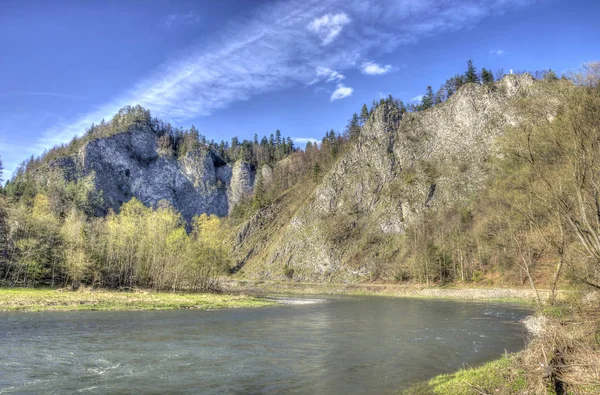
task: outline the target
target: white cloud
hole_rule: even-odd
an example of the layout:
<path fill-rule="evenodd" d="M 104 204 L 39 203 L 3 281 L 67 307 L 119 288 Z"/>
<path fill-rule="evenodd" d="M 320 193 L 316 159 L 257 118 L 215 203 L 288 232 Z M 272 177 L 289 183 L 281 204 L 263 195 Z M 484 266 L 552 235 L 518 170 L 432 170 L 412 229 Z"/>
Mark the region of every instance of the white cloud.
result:
<path fill-rule="evenodd" d="M 200 16 L 193 10 L 186 13 L 174 13 L 167 16 L 165 21 L 166 27 L 170 27 L 174 25 L 185 25 L 198 24 L 200 21 Z"/>
<path fill-rule="evenodd" d="M 336 71 L 332 70 L 328 68 L 319 66 L 316 70 L 317 77 L 324 77 L 326 78 L 326 82 L 341 81 L 341 80 L 345 79 L 345 76 Z"/>
<path fill-rule="evenodd" d="M 317 34 L 321 39 L 323 45 L 328 45 L 340 34 L 345 25 L 351 21 L 349 17 L 344 13 L 330 14 L 330 13 L 314 19 L 308 26 L 308 29 Z"/>
<path fill-rule="evenodd" d="M 501 56 L 507 54 L 506 50 L 498 49 L 496 50 L 490 50 L 489 53 L 490 55 L 494 55 Z"/>
<path fill-rule="evenodd" d="M 351 96 L 352 92 L 353 92 L 353 88 L 344 86 L 342 83 L 338 84 L 336 90 L 335 89 L 331 95 L 330 100 L 330 101 L 334 101 L 340 99 Z"/>
<path fill-rule="evenodd" d="M 300 144 L 305 144 L 309 142 L 313 143 L 317 143 L 320 141 L 315 138 L 309 137 L 292 137 L 292 141 L 295 143 Z"/>
<path fill-rule="evenodd" d="M 390 65 L 385 65 L 383 66 L 371 61 L 368 61 L 363 63 L 360 68 L 362 73 L 368 75 L 378 75 L 385 74 L 392 70 L 392 66 Z"/>
<path fill-rule="evenodd" d="M 309 82 L 308 85 L 313 85 L 321 81 L 330 82 L 338 82 L 346 78 L 340 73 L 336 71 L 319 65 L 316 69 L 316 78 Z"/>
<path fill-rule="evenodd" d="M 484 18 L 529 4 L 533 0 L 492 0 L 481 2 L 430 0 L 424 3 L 411 0 L 372 0 L 368 3 L 342 0 L 290 0 L 286 2 L 269 3 L 253 13 L 250 19 L 230 20 L 223 29 L 177 55 L 169 54 L 169 60 L 137 83 L 116 95 L 111 100 L 81 114 L 62 114 L 66 119 L 57 121 L 41 132 L 42 137 L 27 146 L 36 148 L 40 154 L 46 148 L 68 141 L 75 135 L 81 134 L 92 122 L 97 123 L 103 118 L 110 119 L 122 106 L 139 104 L 151 110 L 153 115 L 184 126 L 190 119 L 208 115 L 237 101 L 247 100 L 259 94 L 305 84 L 315 79 L 315 70 L 322 66 L 320 81 L 341 84 L 344 70 L 356 68 L 358 60 L 384 54 L 402 45 L 414 43 L 425 37 L 472 27 Z M 353 89 L 339 84 L 330 97 L 331 101 L 349 96 Z M 173 22 L 186 23 L 174 13 Z M 351 40 L 339 33 L 345 28 Z M 199 21 L 191 13 L 190 22 Z M 316 33 L 321 40 L 313 40 Z M 336 45 L 327 45 L 335 39 Z M 29 156 L 23 152 L 23 159 Z"/>
<path fill-rule="evenodd" d="M 421 102 L 425 95 L 421 94 L 421 95 L 416 96 L 411 99 L 410 101 L 413 102 Z"/>

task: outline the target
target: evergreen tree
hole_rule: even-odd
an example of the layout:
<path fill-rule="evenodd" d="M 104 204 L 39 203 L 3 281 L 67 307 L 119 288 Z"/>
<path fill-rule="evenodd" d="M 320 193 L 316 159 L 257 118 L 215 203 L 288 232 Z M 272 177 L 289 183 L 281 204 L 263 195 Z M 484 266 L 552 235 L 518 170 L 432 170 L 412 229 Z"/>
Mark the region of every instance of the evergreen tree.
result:
<path fill-rule="evenodd" d="M 549 69 L 544 75 L 544 80 L 551 81 L 559 80 L 556 74 L 553 70 Z"/>
<path fill-rule="evenodd" d="M 425 110 L 432 107 L 434 103 L 434 94 L 431 86 L 429 86 L 428 85 L 426 94 L 423 96 L 421 106 L 421 110 Z"/>
<path fill-rule="evenodd" d="M 378 106 L 378 102 L 374 99 L 373 99 L 371 107 L 369 111 L 369 115 L 373 113 L 376 109 Z"/>
<path fill-rule="evenodd" d="M 465 82 L 468 83 L 478 83 L 480 82 L 477 73 L 476 69 L 472 61 L 473 60 L 469 60 L 467 64 L 467 70 L 465 74 Z"/>
<path fill-rule="evenodd" d="M 318 162 L 314 164 L 313 169 L 313 180 L 317 183 L 319 182 L 321 174 L 321 167 Z"/>
<path fill-rule="evenodd" d="M 2 189 L 3 181 L 3 164 L 1 156 L 0 158 L 0 190 Z"/>
<path fill-rule="evenodd" d="M 403 114 L 407 112 L 407 109 L 403 101 L 399 99 L 395 102 L 396 107 L 399 109 L 400 114 Z"/>
<path fill-rule="evenodd" d="M 363 104 L 361 111 L 360 118 L 361 124 L 363 125 L 368 121 L 369 115 L 369 111 L 366 105 L 367 104 Z"/>
<path fill-rule="evenodd" d="M 491 71 L 484 68 L 482 68 L 481 75 L 481 82 L 484 84 L 490 84 L 494 82 L 494 77 Z"/>
<path fill-rule="evenodd" d="M 353 141 L 358 138 L 361 129 L 360 127 L 360 123 L 358 115 L 355 112 L 348 124 L 347 128 L 348 138 Z"/>

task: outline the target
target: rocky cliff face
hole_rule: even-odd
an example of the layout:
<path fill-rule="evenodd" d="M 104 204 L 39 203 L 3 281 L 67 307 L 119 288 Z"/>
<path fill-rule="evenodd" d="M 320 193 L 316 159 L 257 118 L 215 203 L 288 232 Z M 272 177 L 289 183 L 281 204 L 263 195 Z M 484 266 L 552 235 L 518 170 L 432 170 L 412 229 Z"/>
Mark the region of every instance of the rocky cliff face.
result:
<path fill-rule="evenodd" d="M 238 249 L 242 252 L 239 266 L 246 264 L 244 272 L 256 277 L 291 278 L 299 280 L 356 280 L 385 269 L 379 261 L 384 259 L 376 255 L 369 259 L 353 259 L 360 255 L 360 249 L 370 247 L 352 242 L 353 233 L 363 243 L 386 243 L 386 235 L 402 234 L 409 223 L 428 207 L 468 198 L 482 185 L 486 175 L 486 162 L 494 152 L 494 142 L 507 128 L 520 122 L 514 103 L 518 100 L 539 93 L 541 84 L 528 75 L 510 75 L 491 87 L 472 84 L 465 86 L 446 102 L 424 112 L 407 114 L 400 120 L 394 109 L 385 105 L 379 106 L 364 127 L 358 140 L 338 161 L 326 175 L 310 199 L 290 218 L 289 222 L 259 249 L 249 241 L 246 246 L 245 240 L 254 240 L 247 226 L 242 230 L 246 233 L 238 238 Z M 248 224 L 262 222 L 253 217 Z M 368 237 L 355 233 L 368 232 Z"/>
<path fill-rule="evenodd" d="M 157 146 L 157 136 L 148 129 L 137 127 L 113 136 L 88 142 L 79 151 L 76 157 L 64 159 L 57 165 L 73 178 L 93 174 L 97 191 L 102 191 L 105 209 L 119 210 L 121 204 L 135 197 L 146 205 L 153 207 L 161 200 L 166 200 L 189 221 L 196 215 L 204 213 L 226 216 L 232 208 L 244 195 L 252 192 L 254 179 L 254 170 L 246 163 L 227 164 L 213 152 L 202 150 L 188 152 L 185 157 L 178 159 L 160 152 Z"/>

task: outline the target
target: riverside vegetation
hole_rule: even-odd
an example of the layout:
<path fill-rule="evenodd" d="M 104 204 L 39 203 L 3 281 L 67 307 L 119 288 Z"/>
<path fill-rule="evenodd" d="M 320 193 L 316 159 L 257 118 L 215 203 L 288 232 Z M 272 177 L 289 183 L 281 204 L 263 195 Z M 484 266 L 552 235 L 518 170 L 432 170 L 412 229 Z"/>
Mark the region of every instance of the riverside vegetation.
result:
<path fill-rule="evenodd" d="M 597 393 L 599 387 L 600 346 L 597 299 L 588 293 L 600 287 L 600 63 L 590 63 L 563 79 L 550 72 L 501 76 L 497 81 L 487 69 L 478 74 L 470 61 L 466 73 L 450 78 L 435 95 L 429 86 L 421 104 L 408 106 L 390 96 L 353 115 L 344 133 L 327 132 L 320 145 L 310 143 L 303 152 L 279 134 L 260 140 L 225 143 L 207 142 L 195 129 L 181 130 L 154 119 L 141 107 L 126 107 L 109 122 L 93 125 L 84 136 L 24 163 L 7 183 L 0 196 L 0 277 L 6 286 L 50 286 L 132 288 L 177 291 L 214 291 L 223 276 L 254 280 L 332 283 L 387 281 L 425 284 L 528 286 L 546 323 L 525 352 L 480 368 L 434 379 L 418 391 L 443 393 L 521 393 Z M 556 297 L 559 288 L 571 290 L 563 300 Z"/>

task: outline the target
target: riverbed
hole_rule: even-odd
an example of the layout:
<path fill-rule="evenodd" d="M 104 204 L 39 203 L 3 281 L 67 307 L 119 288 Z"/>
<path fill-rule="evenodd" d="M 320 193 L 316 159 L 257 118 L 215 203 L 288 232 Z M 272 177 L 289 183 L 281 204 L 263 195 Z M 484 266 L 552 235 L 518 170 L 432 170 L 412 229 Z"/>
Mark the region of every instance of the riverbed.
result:
<path fill-rule="evenodd" d="M 196 310 L 118 312 L 0 312 L 0 393 L 208 393 L 242 394 L 263 393 L 328 394 L 395 393 L 407 385 L 468 366 L 474 366 L 499 357 L 505 352 L 513 352 L 524 348 L 527 333 L 520 321 L 530 313 L 527 308 L 505 304 L 426 299 L 375 297 L 338 297 L 324 296 L 316 303 L 289 304 L 272 307 L 208 311 Z"/>

